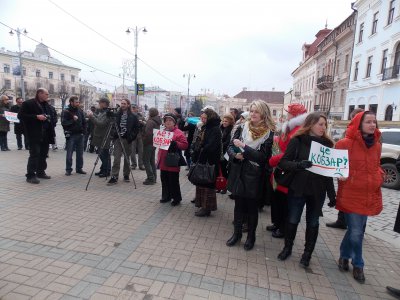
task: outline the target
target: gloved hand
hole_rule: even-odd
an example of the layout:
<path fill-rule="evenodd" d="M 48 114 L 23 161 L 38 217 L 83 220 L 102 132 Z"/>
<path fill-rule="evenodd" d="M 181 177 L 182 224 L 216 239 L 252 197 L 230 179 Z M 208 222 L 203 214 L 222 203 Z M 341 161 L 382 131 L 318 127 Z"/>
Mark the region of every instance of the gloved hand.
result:
<path fill-rule="evenodd" d="M 303 160 L 297 163 L 297 168 L 300 169 L 307 169 L 312 167 L 312 162 L 308 160 Z"/>
<path fill-rule="evenodd" d="M 336 205 L 336 198 L 332 198 L 332 200 L 331 198 L 328 204 L 329 207 L 335 207 Z"/>

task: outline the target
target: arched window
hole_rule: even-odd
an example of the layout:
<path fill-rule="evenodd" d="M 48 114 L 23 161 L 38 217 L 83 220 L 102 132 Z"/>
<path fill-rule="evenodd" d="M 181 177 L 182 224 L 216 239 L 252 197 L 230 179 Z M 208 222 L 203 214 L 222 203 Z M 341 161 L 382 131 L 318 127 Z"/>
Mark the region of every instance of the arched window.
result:
<path fill-rule="evenodd" d="M 386 109 L 385 116 L 385 121 L 392 121 L 393 113 L 393 108 L 390 104 Z"/>

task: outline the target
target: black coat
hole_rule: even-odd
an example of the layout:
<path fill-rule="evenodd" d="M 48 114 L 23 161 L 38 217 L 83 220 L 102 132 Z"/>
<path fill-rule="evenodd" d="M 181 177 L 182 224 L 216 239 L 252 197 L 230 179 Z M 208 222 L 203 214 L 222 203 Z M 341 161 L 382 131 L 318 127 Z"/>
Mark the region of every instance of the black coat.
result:
<path fill-rule="evenodd" d="M 24 129 L 23 124 L 21 119 L 20 122 L 21 123 L 14 123 L 14 133 L 17 134 L 24 134 Z M 18 114 L 20 110 L 21 107 L 18 105 L 13 105 L 10 110 L 10 111 Z"/>
<path fill-rule="evenodd" d="M 225 154 L 231 141 L 231 132 L 233 128 L 233 125 L 230 125 L 224 128 L 222 124 L 220 127 L 221 128 L 222 136 L 223 154 Z"/>
<path fill-rule="evenodd" d="M 296 173 L 289 187 L 289 189 L 297 198 L 305 195 L 310 196 L 316 201 L 315 207 L 319 209 L 320 205 L 318 205 L 323 198 L 323 202 L 327 193 L 329 198 L 334 200 L 336 196 L 334 188 L 333 178 L 324 176 L 310 172 L 306 170 L 297 168 L 297 163 L 302 160 L 308 160 L 312 140 L 313 141 L 320 143 L 328 147 L 333 147 L 332 142 L 318 137 L 307 135 L 301 135 L 291 139 L 288 145 L 284 155 L 281 159 L 278 166 L 285 171 L 292 171 Z M 318 211 L 321 216 L 323 211 Z"/>
<path fill-rule="evenodd" d="M 22 121 L 24 126 L 25 132 L 30 142 L 45 142 L 51 144 L 55 144 L 55 132 L 53 124 L 55 124 L 57 120 L 53 120 L 54 116 L 53 115 L 51 106 L 46 102 L 40 104 L 38 100 L 34 99 L 29 99 L 31 100 L 24 101 L 18 114 L 18 118 Z M 44 115 L 42 114 L 50 115 L 50 120 L 41 121 L 37 119 L 37 115 Z"/>
<path fill-rule="evenodd" d="M 70 106 L 69 104 L 68 108 L 63 111 L 62 117 L 62 121 L 61 123 L 65 132 L 67 131 L 71 133 L 72 134 L 86 134 L 87 125 L 85 116 L 83 112 L 80 108 L 75 108 Z M 76 116 L 79 118 L 76 120 L 74 120 L 74 116 Z"/>
<path fill-rule="evenodd" d="M 182 131 L 186 131 L 188 132 L 187 139 L 188 143 L 188 147 L 185 151 L 185 156 L 190 156 L 190 152 L 192 141 L 193 141 L 194 133 L 196 129 L 196 125 L 191 123 L 185 123 L 185 124 Z"/>
<path fill-rule="evenodd" d="M 128 143 L 128 144 L 132 143 L 136 138 L 139 132 L 139 121 L 137 116 L 128 109 L 127 112 L 128 116 L 127 119 L 127 123 L 126 125 L 127 129 L 126 134 L 121 138 L 126 138 Z M 119 110 L 116 115 L 116 124 L 118 127 L 118 131 L 121 133 L 120 121 L 123 113 L 122 110 Z M 118 138 L 118 134 L 115 130 L 113 133 L 113 138 L 116 139 Z"/>
<path fill-rule="evenodd" d="M 394 227 L 394 231 L 398 233 L 400 233 L 400 203 L 399 206 L 396 219 Z"/>
<path fill-rule="evenodd" d="M 235 132 L 231 142 L 228 147 L 227 152 L 230 158 L 229 174 L 228 179 L 228 190 L 235 196 L 250 199 L 258 199 L 264 197 L 264 180 L 266 180 L 267 171 L 269 168 L 268 162 L 272 154 L 272 149 L 274 132 L 271 131 L 269 135 L 264 142 L 260 145 L 259 149 L 254 149 L 246 145 L 243 154 L 244 160 L 241 161 L 235 158 L 236 153 L 234 149 L 233 139 L 241 139 L 243 128 L 242 124 Z"/>

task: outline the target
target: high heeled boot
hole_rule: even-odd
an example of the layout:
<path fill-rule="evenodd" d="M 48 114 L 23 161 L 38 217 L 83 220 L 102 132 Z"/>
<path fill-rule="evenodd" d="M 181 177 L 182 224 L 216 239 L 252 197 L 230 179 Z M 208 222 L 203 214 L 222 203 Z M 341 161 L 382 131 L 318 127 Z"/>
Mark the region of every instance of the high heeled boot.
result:
<path fill-rule="evenodd" d="M 253 214 L 255 215 L 249 215 L 248 218 L 248 233 L 247 238 L 244 245 L 244 249 L 247 251 L 253 249 L 256 239 L 256 231 L 258 223 L 258 214 Z"/>
<path fill-rule="evenodd" d="M 244 214 L 235 212 L 234 215 L 234 233 L 226 243 L 227 246 L 230 247 L 234 246 L 237 242 L 241 240 L 242 236 L 242 229 L 243 219 L 243 215 Z"/>
<path fill-rule="evenodd" d="M 292 249 L 294 242 L 294 240 L 296 236 L 298 224 L 287 223 L 286 226 L 284 243 L 284 247 L 282 251 L 278 254 L 278 259 L 282 261 L 287 259 L 292 253 Z"/>
<path fill-rule="evenodd" d="M 310 260 L 315 247 L 316 242 L 318 237 L 319 226 L 313 227 L 308 227 L 307 225 L 306 229 L 305 240 L 305 246 L 303 254 L 300 261 L 300 265 L 306 268 L 307 267 L 309 266 Z"/>

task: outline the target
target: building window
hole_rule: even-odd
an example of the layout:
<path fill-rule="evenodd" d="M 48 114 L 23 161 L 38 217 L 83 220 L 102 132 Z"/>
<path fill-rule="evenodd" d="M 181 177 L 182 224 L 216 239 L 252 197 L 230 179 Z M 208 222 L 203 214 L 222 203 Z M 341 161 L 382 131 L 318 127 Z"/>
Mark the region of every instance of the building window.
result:
<path fill-rule="evenodd" d="M 63 81 L 65 80 L 65 76 L 62 72 L 60 75 L 60 80 Z"/>
<path fill-rule="evenodd" d="M 346 54 L 345 58 L 345 62 L 344 71 L 346 72 L 348 68 L 349 56 L 349 54 Z"/>
<path fill-rule="evenodd" d="M 382 75 L 384 72 L 384 71 L 386 68 L 387 61 L 388 49 L 386 49 L 383 51 L 382 58 L 381 73 Z"/>
<path fill-rule="evenodd" d="M 27 68 L 23 67 L 23 75 L 26 76 L 26 69 Z"/>
<path fill-rule="evenodd" d="M 376 114 L 377 114 L 378 104 L 370 104 L 369 107 L 369 111 L 371 111 L 375 113 Z"/>
<path fill-rule="evenodd" d="M 10 65 L 8 64 L 4 64 L 4 73 L 10 73 Z"/>
<path fill-rule="evenodd" d="M 5 79 L 4 84 L 4 88 L 7 89 L 11 89 L 11 80 Z"/>
<path fill-rule="evenodd" d="M 369 78 L 371 75 L 372 64 L 372 60 L 373 56 L 369 56 L 368 59 L 367 65 L 366 78 Z"/>
<path fill-rule="evenodd" d="M 54 77 L 53 73 L 54 72 L 49 72 L 49 79 L 53 79 L 53 75 Z"/>
<path fill-rule="evenodd" d="M 71 87 L 71 94 L 75 94 L 75 87 Z"/>
<path fill-rule="evenodd" d="M 75 82 L 75 76 L 73 75 L 71 75 L 71 82 Z"/>
<path fill-rule="evenodd" d="M 365 105 L 358 105 L 358 108 L 365 110 Z"/>
<path fill-rule="evenodd" d="M 389 9 L 388 20 L 387 25 L 391 24 L 393 21 L 395 6 L 395 0 L 391 0 L 393 1 L 390 1 Z"/>
<path fill-rule="evenodd" d="M 340 59 L 338 59 L 336 63 L 336 68 L 335 73 L 336 71 L 336 75 L 339 75 L 339 69 L 340 63 Z"/>
<path fill-rule="evenodd" d="M 38 68 L 36 71 L 36 77 L 41 77 L 41 72 Z"/>
<path fill-rule="evenodd" d="M 272 113 L 273 116 L 276 116 L 276 110 L 273 110 Z"/>
<path fill-rule="evenodd" d="M 364 23 L 361 23 L 360 26 L 359 30 L 359 34 L 358 43 L 361 43 L 363 39 Z"/>
<path fill-rule="evenodd" d="M 49 104 L 52 106 L 56 105 L 55 104 L 55 99 L 50 99 L 49 103 L 50 102 Z"/>
<path fill-rule="evenodd" d="M 359 62 L 356 62 L 355 64 L 354 75 L 353 80 L 356 81 L 357 81 L 358 75 L 359 66 Z"/>
<path fill-rule="evenodd" d="M 350 119 L 351 114 L 355 108 L 355 106 L 354 105 L 350 105 L 349 108 L 348 114 L 348 118 L 346 119 L 350 120 L 351 118 Z"/>
<path fill-rule="evenodd" d="M 373 17 L 372 30 L 371 34 L 375 34 L 377 32 L 378 16 L 379 12 L 376 12 Z"/>
<path fill-rule="evenodd" d="M 28 84 L 25 80 L 24 83 L 24 88 L 26 92 L 28 89 Z"/>
<path fill-rule="evenodd" d="M 49 93 L 52 94 L 54 93 L 54 84 L 50 84 L 49 87 Z"/>
<path fill-rule="evenodd" d="M 393 115 L 393 108 L 390 104 L 386 109 L 385 114 L 385 121 L 392 121 Z"/>
<path fill-rule="evenodd" d="M 36 89 L 37 89 L 41 88 L 41 84 L 42 83 L 38 82 L 36 84 Z"/>
<path fill-rule="evenodd" d="M 341 89 L 339 106 L 343 107 L 342 106 L 344 105 L 345 97 L 345 89 Z"/>

